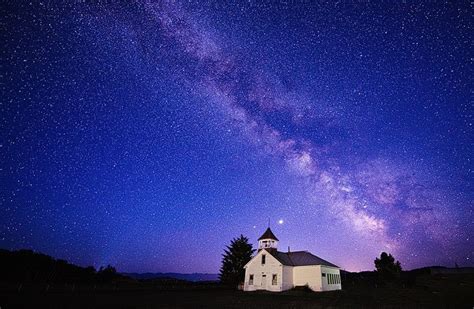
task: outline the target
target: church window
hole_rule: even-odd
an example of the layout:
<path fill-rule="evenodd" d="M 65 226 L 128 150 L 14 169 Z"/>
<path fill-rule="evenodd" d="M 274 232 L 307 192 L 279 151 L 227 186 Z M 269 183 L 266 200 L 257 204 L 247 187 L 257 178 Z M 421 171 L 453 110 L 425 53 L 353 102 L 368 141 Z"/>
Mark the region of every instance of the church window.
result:
<path fill-rule="evenodd" d="M 272 285 L 277 285 L 277 274 L 273 274 L 272 277 Z"/>
<path fill-rule="evenodd" d="M 322 273 L 322 277 L 326 277 L 326 273 Z"/>
<path fill-rule="evenodd" d="M 262 255 L 261 264 L 264 265 L 266 261 L 266 255 L 264 254 Z"/>
<path fill-rule="evenodd" d="M 249 285 L 253 285 L 254 277 L 253 273 L 252 275 L 251 273 L 249 276 Z"/>

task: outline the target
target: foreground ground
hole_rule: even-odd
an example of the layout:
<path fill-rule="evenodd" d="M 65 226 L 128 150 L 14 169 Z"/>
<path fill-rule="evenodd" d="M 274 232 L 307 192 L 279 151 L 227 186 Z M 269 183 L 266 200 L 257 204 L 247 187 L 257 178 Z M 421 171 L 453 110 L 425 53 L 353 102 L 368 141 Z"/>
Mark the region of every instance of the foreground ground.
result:
<path fill-rule="evenodd" d="M 318 293 L 309 292 L 304 290 L 295 290 L 282 293 L 256 292 L 248 293 L 214 287 L 199 287 L 171 289 L 101 289 L 79 288 L 38 290 L 24 287 L 20 290 L 8 289 L 0 290 L 0 305 L 1 309 L 16 308 L 474 308 L 474 283 L 471 277 L 426 277 L 417 279 L 416 285 L 408 287 L 400 286 L 387 286 L 383 287 L 365 286 L 358 284 L 349 284 L 341 291 Z"/>

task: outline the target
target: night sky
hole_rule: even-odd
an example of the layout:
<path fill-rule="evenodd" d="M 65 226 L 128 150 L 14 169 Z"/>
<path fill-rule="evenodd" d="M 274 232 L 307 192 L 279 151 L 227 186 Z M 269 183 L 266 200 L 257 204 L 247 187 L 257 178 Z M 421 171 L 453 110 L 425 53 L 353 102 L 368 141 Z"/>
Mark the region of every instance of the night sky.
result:
<path fill-rule="evenodd" d="M 222 251 L 232 238 L 244 233 L 254 245 L 269 223 L 285 251 L 307 250 L 350 271 L 373 270 L 373 261 L 383 250 L 392 253 L 406 269 L 431 265 L 474 266 L 473 148 L 472 13 L 469 2 L 426 4 L 403 3 L 313 4 L 303 1 L 276 4 L 271 1 L 179 3 L 113 1 L 73 3 L 3 1 L 1 5 L 0 206 L 0 248 L 9 249 L 29 248 L 82 265 L 113 265 L 121 272 L 218 272 Z"/>

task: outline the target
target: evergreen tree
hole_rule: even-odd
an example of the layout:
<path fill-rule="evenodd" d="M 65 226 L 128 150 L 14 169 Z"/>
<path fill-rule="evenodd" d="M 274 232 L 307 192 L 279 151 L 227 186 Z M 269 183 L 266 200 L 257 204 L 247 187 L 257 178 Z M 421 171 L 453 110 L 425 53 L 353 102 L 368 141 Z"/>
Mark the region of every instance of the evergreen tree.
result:
<path fill-rule="evenodd" d="M 395 258 L 390 254 L 385 253 L 387 252 L 382 252 L 380 258 L 376 258 L 374 261 L 377 272 L 382 279 L 385 279 L 390 280 L 399 277 L 402 270 L 400 262 L 398 261 L 395 262 Z"/>
<path fill-rule="evenodd" d="M 230 245 L 224 251 L 219 277 L 222 284 L 236 285 L 244 281 L 245 273 L 244 267 L 247 262 L 249 262 L 255 250 L 249 242 L 248 238 L 241 235 L 241 236 L 232 240 Z"/>

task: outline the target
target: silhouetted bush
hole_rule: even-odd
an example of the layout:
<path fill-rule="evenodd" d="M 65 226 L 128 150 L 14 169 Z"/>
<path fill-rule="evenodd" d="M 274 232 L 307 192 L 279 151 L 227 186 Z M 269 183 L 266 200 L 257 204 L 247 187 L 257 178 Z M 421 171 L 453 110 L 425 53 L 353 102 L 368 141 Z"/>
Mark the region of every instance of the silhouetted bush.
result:
<path fill-rule="evenodd" d="M 113 280 L 113 279 L 117 277 L 117 273 L 115 268 L 110 265 L 107 265 L 107 267 L 101 267 L 97 273 L 97 278 L 98 276 L 99 281 L 104 282 L 109 282 Z"/>

